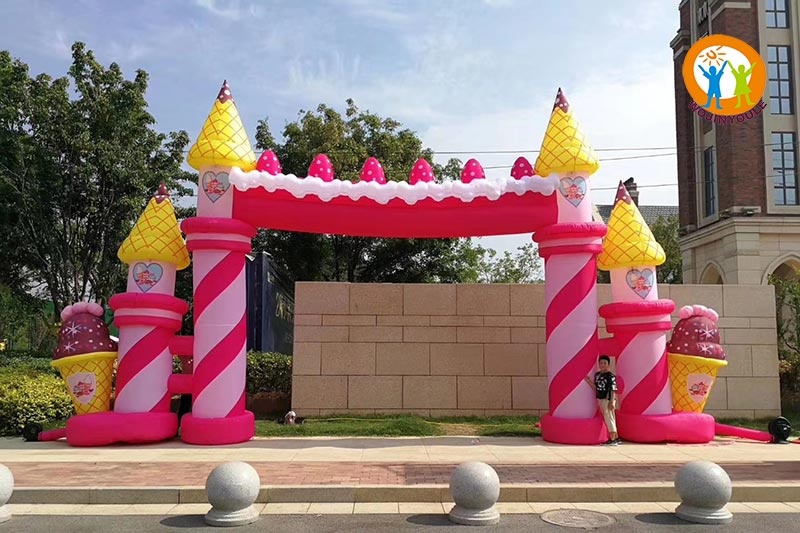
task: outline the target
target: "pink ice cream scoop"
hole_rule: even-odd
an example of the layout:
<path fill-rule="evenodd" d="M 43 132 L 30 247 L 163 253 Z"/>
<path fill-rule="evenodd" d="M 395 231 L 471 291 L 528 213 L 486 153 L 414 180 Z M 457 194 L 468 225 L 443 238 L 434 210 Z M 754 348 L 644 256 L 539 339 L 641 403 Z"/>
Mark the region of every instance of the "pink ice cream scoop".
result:
<path fill-rule="evenodd" d="M 669 343 L 667 347 L 668 352 L 673 353 L 722 360 L 726 360 L 726 354 L 720 343 L 720 337 L 717 323 L 719 318 L 716 312 L 703 306 L 686 306 L 680 310 L 680 319 L 675 326 Z"/>
<path fill-rule="evenodd" d="M 104 310 L 99 304 L 82 302 L 67 307 L 61 312 L 62 324 L 59 333 L 58 344 L 52 359 L 56 360 L 66 357 L 97 352 L 117 352 L 117 343 L 110 339 L 110 334 L 107 326 L 103 319 Z"/>

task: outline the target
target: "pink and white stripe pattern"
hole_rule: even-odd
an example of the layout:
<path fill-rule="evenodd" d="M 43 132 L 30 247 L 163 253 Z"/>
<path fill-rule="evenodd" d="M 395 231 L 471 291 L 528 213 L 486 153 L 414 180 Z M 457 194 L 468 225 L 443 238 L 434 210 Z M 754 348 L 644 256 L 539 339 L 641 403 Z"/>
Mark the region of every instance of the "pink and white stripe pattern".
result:
<path fill-rule="evenodd" d="M 170 394 L 167 389 L 167 384 L 173 369 L 169 343 L 181 326 L 182 318 L 188 309 L 187 303 L 170 295 L 123 293 L 110 298 L 109 304 L 116 311 L 114 320 L 119 329 L 119 359 L 116 380 L 115 413 L 126 413 L 168 412 L 170 408 Z"/>
<path fill-rule="evenodd" d="M 172 372 L 172 356 L 168 347 L 174 332 L 162 327 L 132 325 L 120 327 L 119 350 L 119 364 L 117 373 L 116 392 L 114 411 L 120 413 L 142 413 L 154 411 L 169 411 L 170 396 L 167 390 L 167 382 Z"/>
<path fill-rule="evenodd" d="M 187 235 L 187 247 L 193 253 L 194 297 L 194 370 L 192 381 L 193 406 L 192 417 L 199 419 L 218 419 L 235 417 L 245 413 L 246 344 L 245 254 L 250 251 L 250 240 L 256 229 L 237 220 L 196 218 L 184 221 L 183 227 Z"/>
<path fill-rule="evenodd" d="M 644 331 L 634 334 L 616 335 L 622 348 L 617 359 L 616 368 L 617 373 L 625 384 L 625 389 L 621 395 L 620 411 L 627 414 L 646 415 L 663 415 L 672 413 L 672 402 L 669 382 L 665 335 L 663 331 Z"/>
<path fill-rule="evenodd" d="M 605 232 L 605 225 L 591 223 L 566 223 L 556 225 L 539 232 L 535 237 L 540 244 L 539 253 L 545 260 L 545 274 L 548 281 L 545 290 L 548 387 L 550 415 L 557 418 L 588 419 L 593 417 L 597 409 L 592 390 L 583 381 L 595 365 L 599 350 L 597 317 L 596 258 L 601 249 L 601 239 Z"/>

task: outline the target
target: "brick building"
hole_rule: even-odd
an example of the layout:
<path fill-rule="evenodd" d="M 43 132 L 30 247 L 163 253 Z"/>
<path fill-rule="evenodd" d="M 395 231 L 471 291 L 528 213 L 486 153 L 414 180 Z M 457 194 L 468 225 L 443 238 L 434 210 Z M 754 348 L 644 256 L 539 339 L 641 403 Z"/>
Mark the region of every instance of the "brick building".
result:
<path fill-rule="evenodd" d="M 680 241 L 685 283 L 764 284 L 770 274 L 793 275 L 800 271 L 800 200 L 797 164 L 800 88 L 797 69 L 800 64 L 800 6 L 798 0 L 767 0 L 735 1 L 713 0 L 680 0 L 680 28 L 670 45 L 673 50 L 681 237 Z M 767 106 L 761 114 L 746 122 L 721 125 L 701 118 L 690 109 L 691 98 L 683 82 L 682 67 L 686 53 L 694 42 L 708 34 L 725 34 L 744 40 L 756 50 L 767 64 L 767 89 L 762 97 Z"/>

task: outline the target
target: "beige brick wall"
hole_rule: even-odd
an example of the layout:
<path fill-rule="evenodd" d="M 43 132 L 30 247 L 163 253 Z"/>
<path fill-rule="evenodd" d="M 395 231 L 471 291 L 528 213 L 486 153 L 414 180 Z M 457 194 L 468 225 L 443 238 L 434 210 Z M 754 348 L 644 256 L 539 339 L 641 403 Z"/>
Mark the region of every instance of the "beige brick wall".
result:
<path fill-rule="evenodd" d="M 545 414 L 548 408 L 545 346 L 544 285 L 432 285 L 396 284 L 298 283 L 296 287 L 295 334 L 292 405 L 301 417 L 337 413 L 414 413 L 430 416 L 516 414 Z M 718 416 L 752 417 L 777 415 L 780 409 L 774 299 L 773 287 L 722 285 L 663 285 L 658 287 L 660 297 L 674 299 L 677 309 L 686 304 L 704 304 L 720 312 L 721 337 L 728 354 L 729 365 L 721 371 L 706 411 Z M 602 284 L 599 288 L 600 305 L 610 301 L 610 286 Z M 607 336 L 600 319 L 600 337 Z"/>

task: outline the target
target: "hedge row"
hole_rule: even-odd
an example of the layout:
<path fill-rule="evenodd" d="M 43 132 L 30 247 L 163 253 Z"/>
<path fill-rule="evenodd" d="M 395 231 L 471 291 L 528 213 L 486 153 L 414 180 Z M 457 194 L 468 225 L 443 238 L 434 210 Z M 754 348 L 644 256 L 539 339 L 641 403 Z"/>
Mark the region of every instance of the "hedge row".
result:
<path fill-rule="evenodd" d="M 65 419 L 73 414 L 72 404 L 63 381 L 52 367 L 49 359 L 24 356 L 6 357 L 4 351 L 0 357 L 0 435 L 18 435 L 26 424 L 32 422 L 46 423 Z M 249 393 L 266 392 L 276 392 L 291 393 L 292 360 L 290 356 L 274 353 L 262 353 L 252 352 L 248 354 L 246 390 Z"/>

